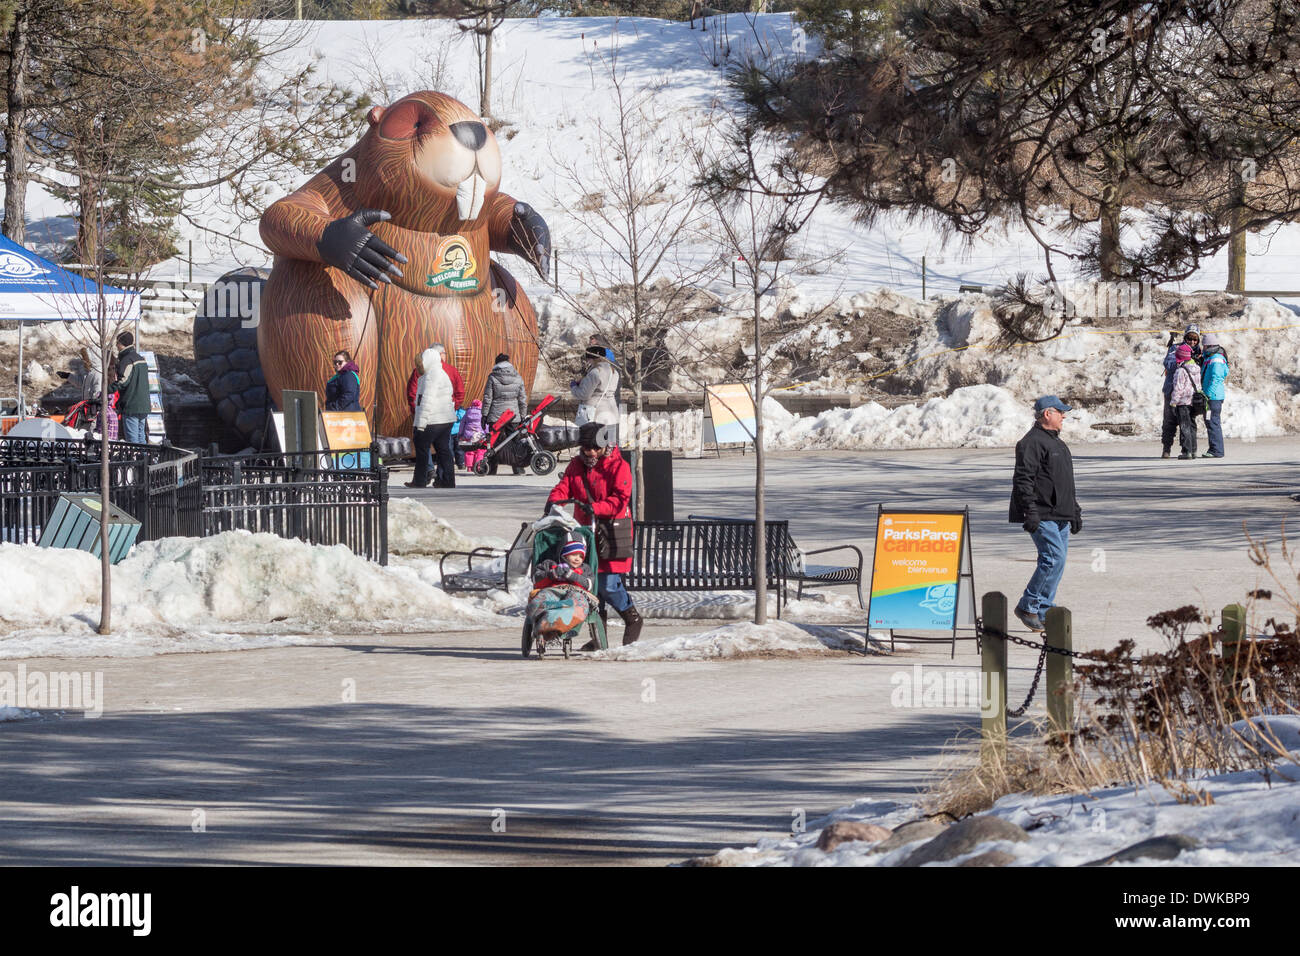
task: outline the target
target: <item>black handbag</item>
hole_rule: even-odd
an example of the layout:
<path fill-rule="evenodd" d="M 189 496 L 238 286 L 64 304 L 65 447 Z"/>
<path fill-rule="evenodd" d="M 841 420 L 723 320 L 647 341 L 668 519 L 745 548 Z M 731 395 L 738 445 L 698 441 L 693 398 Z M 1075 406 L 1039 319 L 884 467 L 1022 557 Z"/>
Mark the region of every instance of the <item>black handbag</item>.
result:
<path fill-rule="evenodd" d="M 592 513 L 598 559 L 607 561 L 627 559 L 633 557 L 633 531 L 631 518 L 611 518 L 597 517 Z M 585 475 L 581 478 L 587 491 L 589 504 L 594 504 L 594 493 Z"/>
<path fill-rule="evenodd" d="M 1201 417 L 1205 416 L 1208 408 L 1208 399 L 1205 393 L 1197 388 L 1192 396 L 1191 409 L 1191 415 L 1194 417 Z M 1190 381 L 1195 384 L 1189 372 L 1184 369 Z"/>

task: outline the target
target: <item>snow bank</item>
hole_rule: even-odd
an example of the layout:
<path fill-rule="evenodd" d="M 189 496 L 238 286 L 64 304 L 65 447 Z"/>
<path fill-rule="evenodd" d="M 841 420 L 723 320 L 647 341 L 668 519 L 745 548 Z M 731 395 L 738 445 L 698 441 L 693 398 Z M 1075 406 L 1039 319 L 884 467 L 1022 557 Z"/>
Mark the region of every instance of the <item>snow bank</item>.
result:
<path fill-rule="evenodd" d="M 428 567 L 382 567 L 357 556 L 343 546 L 320 547 L 267 534 L 232 531 L 209 538 L 171 538 L 140 544 L 113 571 L 113 624 L 118 635 L 95 639 L 91 646 L 109 653 L 158 653 L 153 637 L 200 634 L 203 639 L 165 643 L 170 650 L 210 650 L 231 647 L 229 633 L 257 629 L 255 638 L 243 637 L 236 643 L 303 643 L 321 631 L 368 629 L 380 621 L 420 629 L 500 625 L 500 618 L 475 603 L 449 595 L 430 580 Z M 98 623 L 100 561 L 85 552 L 4 544 L 0 546 L 0 577 L 10 585 L 8 599 L 0 608 L 0 657 L 29 656 L 61 647 L 60 636 L 82 637 Z"/>
<path fill-rule="evenodd" d="M 748 621 L 729 624 L 701 633 L 659 638 L 643 638 L 634 644 L 596 652 L 593 657 L 597 659 L 622 661 L 705 660 L 733 658 L 741 655 L 822 653 L 829 649 L 844 650 L 862 646 L 846 633 L 833 628 L 803 628 L 786 621 L 773 621 L 760 625 Z"/>
<path fill-rule="evenodd" d="M 458 531 L 448 522 L 434 515 L 430 509 L 414 498 L 390 497 L 388 509 L 389 555 L 438 555 L 451 551 L 470 551 L 477 547 L 508 547 L 508 543 L 496 538 L 484 538 L 472 539 Z"/>

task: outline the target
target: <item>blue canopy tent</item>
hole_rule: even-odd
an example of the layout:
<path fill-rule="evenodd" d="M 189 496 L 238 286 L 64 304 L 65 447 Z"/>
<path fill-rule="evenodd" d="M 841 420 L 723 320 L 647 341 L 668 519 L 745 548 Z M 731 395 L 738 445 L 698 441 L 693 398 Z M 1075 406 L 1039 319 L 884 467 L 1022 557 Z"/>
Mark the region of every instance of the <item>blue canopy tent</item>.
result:
<path fill-rule="evenodd" d="M 0 234 L 0 319 L 19 322 L 18 415 L 26 418 L 23 391 L 23 322 L 95 321 L 100 318 L 100 294 L 103 294 L 103 317 L 115 324 L 121 321 L 138 321 L 140 312 L 138 293 L 94 282 L 61 268 Z"/>

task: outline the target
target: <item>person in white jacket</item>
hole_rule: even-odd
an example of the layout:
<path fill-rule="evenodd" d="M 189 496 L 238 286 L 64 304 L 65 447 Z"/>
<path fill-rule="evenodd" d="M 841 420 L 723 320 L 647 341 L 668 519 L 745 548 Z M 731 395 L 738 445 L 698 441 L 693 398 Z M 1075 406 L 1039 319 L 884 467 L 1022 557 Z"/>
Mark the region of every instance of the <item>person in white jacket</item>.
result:
<path fill-rule="evenodd" d="M 451 431 L 456 419 L 455 399 L 453 383 L 444 366 L 444 346 L 437 342 L 421 354 L 423 373 L 418 382 L 414 418 L 414 441 L 416 457 L 414 481 L 406 483 L 407 487 L 422 488 L 429 486 L 428 464 L 430 447 L 434 449 L 436 460 L 434 487 L 455 488 L 455 465 L 451 442 Z"/>
<path fill-rule="evenodd" d="M 606 350 L 599 346 L 590 346 L 585 350 L 584 357 L 587 371 L 580 381 L 571 383 L 571 392 L 579 404 L 574 423 L 579 426 L 594 421 L 604 427 L 608 444 L 616 444 L 620 415 L 617 399 L 619 382 L 619 374 L 607 357 Z"/>

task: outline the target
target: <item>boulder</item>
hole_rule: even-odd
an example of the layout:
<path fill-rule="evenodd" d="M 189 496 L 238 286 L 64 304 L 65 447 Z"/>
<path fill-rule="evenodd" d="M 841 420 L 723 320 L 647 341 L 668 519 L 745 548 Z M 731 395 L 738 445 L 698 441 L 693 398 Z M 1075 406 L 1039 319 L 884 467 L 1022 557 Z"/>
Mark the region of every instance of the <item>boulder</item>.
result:
<path fill-rule="evenodd" d="M 1002 850 L 990 850 L 971 857 L 958 864 L 959 867 L 1001 867 L 1012 863 L 1017 859 L 1014 855 Z"/>
<path fill-rule="evenodd" d="M 1104 866 L 1116 862 L 1127 862 L 1140 859 L 1169 860 L 1176 858 L 1182 851 L 1198 848 L 1200 844 L 1194 839 L 1184 834 L 1176 833 L 1151 838 L 1139 842 L 1108 856 L 1082 864 L 1082 866 Z"/>
<path fill-rule="evenodd" d="M 945 828 L 943 824 L 930 820 L 918 820 L 901 825 L 893 830 L 892 834 L 885 840 L 874 847 L 871 852 L 876 853 L 889 852 L 904 845 L 921 840 L 928 840 L 943 832 Z"/>
<path fill-rule="evenodd" d="M 888 839 L 891 835 L 891 830 L 874 824 L 848 821 L 836 821 L 821 831 L 817 843 L 817 848 L 828 852 L 845 843 L 858 841 L 877 843 Z"/>
<path fill-rule="evenodd" d="M 919 866 L 927 863 L 946 861 L 967 854 L 983 843 L 997 841 L 1025 842 L 1029 839 L 1027 833 L 1020 827 L 999 817 L 986 815 L 972 817 L 947 827 L 943 832 L 911 853 L 900 865 L 907 866 Z"/>

